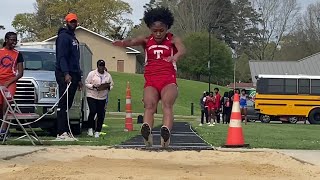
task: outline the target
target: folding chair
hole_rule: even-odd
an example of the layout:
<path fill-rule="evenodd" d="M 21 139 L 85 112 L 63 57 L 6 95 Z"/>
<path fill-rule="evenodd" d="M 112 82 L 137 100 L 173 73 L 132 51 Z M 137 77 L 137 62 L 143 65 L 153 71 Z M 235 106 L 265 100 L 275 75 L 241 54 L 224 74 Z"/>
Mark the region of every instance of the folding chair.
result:
<path fill-rule="evenodd" d="M 4 101 L 3 103 L 6 103 L 7 107 L 7 108 L 3 116 L 3 120 L 4 122 L 8 122 L 8 126 L 4 135 L 2 143 L 3 144 L 5 143 L 12 120 L 15 120 L 25 134 L 25 135 L 22 136 L 14 140 L 18 140 L 21 139 L 25 137 L 28 137 L 32 144 L 35 145 L 33 139 L 37 141 L 41 144 L 42 144 L 39 138 L 35 132 L 28 123 L 23 124 L 22 125 L 21 120 L 25 120 L 23 121 L 26 122 L 26 120 L 35 120 L 39 118 L 40 117 L 38 114 L 34 113 L 22 113 L 13 97 L 7 88 L 3 86 L 0 86 L 0 90 Z M 29 134 L 24 127 L 24 125 L 28 127 L 34 135 L 29 135 Z M 4 123 L 1 124 L 1 130 L 2 128 Z"/>

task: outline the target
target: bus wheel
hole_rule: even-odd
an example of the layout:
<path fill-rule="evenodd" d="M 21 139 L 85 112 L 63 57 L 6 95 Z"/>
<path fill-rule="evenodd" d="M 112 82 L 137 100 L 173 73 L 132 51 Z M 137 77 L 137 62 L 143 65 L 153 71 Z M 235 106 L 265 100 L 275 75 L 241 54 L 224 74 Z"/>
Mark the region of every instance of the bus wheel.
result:
<path fill-rule="evenodd" d="M 294 117 L 289 117 L 288 120 L 291 124 L 296 124 L 298 122 L 298 118 L 293 116 Z"/>
<path fill-rule="evenodd" d="M 259 118 L 262 123 L 269 123 L 271 121 L 271 117 L 270 116 L 261 114 Z"/>
<path fill-rule="evenodd" d="M 311 110 L 308 117 L 308 120 L 310 124 L 320 124 L 320 108 L 314 108 L 316 109 Z"/>

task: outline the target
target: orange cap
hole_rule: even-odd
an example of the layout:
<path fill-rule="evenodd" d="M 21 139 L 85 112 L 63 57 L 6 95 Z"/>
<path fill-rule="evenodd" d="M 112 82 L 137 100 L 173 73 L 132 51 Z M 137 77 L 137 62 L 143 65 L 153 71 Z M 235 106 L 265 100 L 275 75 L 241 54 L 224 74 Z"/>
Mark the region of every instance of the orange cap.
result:
<path fill-rule="evenodd" d="M 77 22 L 78 18 L 77 15 L 73 13 L 69 13 L 65 18 L 65 21 L 68 22 L 73 21 L 71 20 L 76 20 Z"/>

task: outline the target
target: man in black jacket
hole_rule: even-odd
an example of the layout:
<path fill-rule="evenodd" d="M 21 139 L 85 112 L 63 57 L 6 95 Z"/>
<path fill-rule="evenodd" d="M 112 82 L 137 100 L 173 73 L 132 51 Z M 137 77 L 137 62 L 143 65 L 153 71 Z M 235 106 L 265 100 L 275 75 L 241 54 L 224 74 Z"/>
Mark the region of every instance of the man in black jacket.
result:
<path fill-rule="evenodd" d="M 60 28 L 58 32 L 58 36 L 56 40 L 56 70 L 55 72 L 56 80 L 59 86 L 59 96 L 61 97 L 65 91 L 69 82 L 71 84 L 68 90 L 68 108 L 67 105 L 67 97 L 65 94 L 60 101 L 58 105 L 57 112 L 57 140 L 73 140 L 69 133 L 69 127 L 68 123 L 66 110 L 71 108 L 77 88 L 81 90 L 82 85 L 81 80 L 80 57 L 79 42 L 75 36 L 75 30 L 78 24 L 78 19 L 76 14 L 70 13 L 65 17 L 66 24 L 66 28 Z"/>
<path fill-rule="evenodd" d="M 201 123 L 198 125 L 201 126 L 204 124 L 204 117 L 206 120 L 207 125 L 209 123 L 208 120 L 208 110 L 206 106 L 205 105 L 206 97 L 208 93 L 207 92 L 203 92 L 203 96 L 200 98 L 200 102 L 199 105 L 200 103 L 201 113 Z"/>

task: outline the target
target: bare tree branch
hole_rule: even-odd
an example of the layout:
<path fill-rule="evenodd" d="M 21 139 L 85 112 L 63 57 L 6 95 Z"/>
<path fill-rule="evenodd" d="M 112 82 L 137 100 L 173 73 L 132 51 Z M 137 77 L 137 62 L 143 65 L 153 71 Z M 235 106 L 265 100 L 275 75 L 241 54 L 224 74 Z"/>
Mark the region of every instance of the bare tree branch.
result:
<path fill-rule="evenodd" d="M 261 60 L 269 58 L 267 59 L 273 60 L 278 46 L 284 35 L 290 33 L 294 24 L 294 20 L 297 16 L 299 11 L 299 7 L 297 1 L 298 0 L 251 0 L 255 7 L 261 15 L 262 22 L 261 25 L 262 32 L 261 36 L 263 40 L 260 45 L 261 47 L 259 49 L 261 56 Z M 273 44 L 272 50 L 268 52 L 270 44 Z"/>

